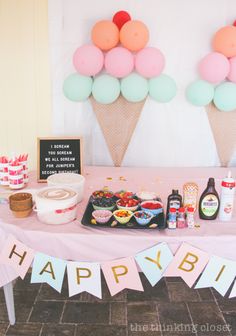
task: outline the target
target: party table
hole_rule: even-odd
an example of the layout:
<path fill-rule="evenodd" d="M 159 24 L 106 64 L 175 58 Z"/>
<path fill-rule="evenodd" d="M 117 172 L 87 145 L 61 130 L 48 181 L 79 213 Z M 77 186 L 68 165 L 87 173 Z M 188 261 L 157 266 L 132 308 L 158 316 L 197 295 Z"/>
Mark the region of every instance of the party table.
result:
<path fill-rule="evenodd" d="M 13 216 L 7 205 L 0 205 L 0 229 L 6 236 L 12 234 L 23 243 L 35 250 L 52 256 L 67 260 L 101 262 L 122 257 L 131 256 L 160 242 L 167 242 L 172 251 L 175 252 L 183 241 L 212 254 L 216 254 L 229 259 L 236 260 L 235 246 L 236 242 L 236 210 L 230 222 L 210 221 L 201 221 L 196 214 L 196 221 L 199 226 L 193 229 L 159 230 L 105 228 L 98 225 L 93 227 L 83 226 L 81 220 L 90 195 L 94 191 L 105 187 L 114 192 L 123 189 L 135 192 L 144 190 L 156 192 L 162 200 L 165 207 L 167 198 L 173 189 L 177 189 L 182 193 L 183 183 L 193 181 L 198 184 L 200 194 L 205 189 L 209 177 L 214 177 L 216 182 L 216 189 L 220 192 L 220 180 L 227 175 L 228 168 L 159 168 L 105 167 L 89 166 L 84 168 L 84 175 L 86 179 L 84 197 L 83 201 L 79 204 L 77 218 L 74 222 L 64 225 L 46 225 L 37 220 L 36 213 L 32 213 L 30 217 L 22 219 L 18 219 Z M 31 172 L 30 177 L 30 183 L 25 190 L 33 192 L 47 185 L 36 181 L 36 172 Z M 232 176 L 236 177 L 236 168 L 231 168 Z"/>

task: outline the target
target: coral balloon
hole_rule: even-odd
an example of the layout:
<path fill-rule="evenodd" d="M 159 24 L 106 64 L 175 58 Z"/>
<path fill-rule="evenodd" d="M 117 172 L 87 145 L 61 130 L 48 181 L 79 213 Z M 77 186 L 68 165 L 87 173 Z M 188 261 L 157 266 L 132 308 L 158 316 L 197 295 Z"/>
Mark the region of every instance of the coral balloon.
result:
<path fill-rule="evenodd" d="M 123 46 L 132 51 L 138 51 L 146 46 L 147 43 L 149 39 L 149 33 L 148 29 L 145 24 L 140 21 L 132 20 L 125 23 L 120 32 L 120 41 Z"/>
<path fill-rule="evenodd" d="M 133 73 L 128 76 L 122 79 L 121 82 L 121 92 L 124 98 L 130 102 L 139 102 L 145 99 L 148 94 L 148 82 L 146 79 L 135 73 Z"/>
<path fill-rule="evenodd" d="M 74 101 L 83 101 L 87 99 L 90 95 L 92 90 L 92 85 L 93 81 L 91 77 L 79 75 L 80 74 L 75 73 L 68 76 L 65 80 L 63 86 L 63 90 L 64 94 L 69 100 Z"/>
<path fill-rule="evenodd" d="M 151 47 L 150 47 L 140 50 L 137 54 L 135 60 L 135 67 L 137 72 L 141 75 L 148 78 L 159 76 L 163 70 L 165 65 L 165 60 L 164 56 L 159 49 Z"/>
<path fill-rule="evenodd" d="M 229 59 L 228 61 L 227 57 L 220 53 L 216 52 L 212 52 L 207 55 L 200 61 L 199 66 L 199 73 L 201 78 L 211 83 L 216 84 L 224 80 L 227 76 L 229 72 L 230 66 Z"/>
<path fill-rule="evenodd" d="M 119 30 L 116 25 L 116 24 L 111 21 L 104 20 L 98 22 L 93 26 L 91 34 L 91 37 L 94 44 L 101 49 L 106 51 L 109 50 L 117 45 L 119 41 Z"/>
<path fill-rule="evenodd" d="M 236 84 L 228 82 L 225 82 L 217 87 L 215 90 L 214 101 L 214 103 L 218 109 L 225 112 L 229 112 L 235 110 L 236 108 Z"/>
<path fill-rule="evenodd" d="M 119 80 L 109 75 L 104 74 L 99 76 L 95 78 L 92 89 L 92 93 L 95 100 L 102 104 L 109 104 L 113 102 L 119 97 L 120 93 L 120 84 Z"/>
<path fill-rule="evenodd" d="M 231 81 L 235 83 L 236 83 L 236 56 L 234 57 L 233 57 L 229 60 L 230 66 L 229 74 L 228 74 L 227 78 Z"/>
<path fill-rule="evenodd" d="M 100 72 L 102 70 L 104 62 L 104 57 L 102 51 L 97 47 L 93 45 L 86 45 L 79 47 L 75 52 L 73 58 L 73 63 L 76 70 L 81 74 L 87 76 L 93 76 Z"/>
<path fill-rule="evenodd" d="M 131 20 L 131 18 L 128 12 L 124 11 L 120 11 L 116 13 L 113 17 L 113 21 L 117 26 L 119 30 L 122 28 L 122 27 L 126 22 Z"/>
<path fill-rule="evenodd" d="M 213 45 L 213 50 L 221 53 L 227 57 L 231 57 L 236 56 L 236 27 L 234 26 L 226 26 L 217 31 L 213 38 L 212 47 Z"/>
<path fill-rule="evenodd" d="M 164 74 L 161 74 L 160 76 L 153 78 L 149 80 L 149 95 L 155 100 L 162 103 L 166 103 L 173 99 L 176 94 L 177 90 L 177 87 L 175 81 L 170 77 Z"/>
<path fill-rule="evenodd" d="M 128 50 L 124 48 L 120 47 L 116 47 L 111 50 L 106 54 L 105 61 L 105 68 L 107 72 L 113 76 L 120 78 L 124 77 L 130 74 L 132 71 L 134 67 L 134 58 L 131 52 Z"/>
<path fill-rule="evenodd" d="M 203 80 L 197 80 L 189 85 L 187 88 L 186 93 L 187 100 L 194 105 L 199 106 L 204 106 L 209 104 L 212 100 L 214 96 L 214 89 L 213 85 Z"/>

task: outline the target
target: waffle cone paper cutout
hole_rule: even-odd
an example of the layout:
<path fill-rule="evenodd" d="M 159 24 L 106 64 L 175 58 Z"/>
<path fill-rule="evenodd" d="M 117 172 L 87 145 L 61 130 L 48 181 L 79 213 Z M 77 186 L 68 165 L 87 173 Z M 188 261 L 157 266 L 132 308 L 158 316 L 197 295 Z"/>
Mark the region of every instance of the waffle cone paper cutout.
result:
<path fill-rule="evenodd" d="M 222 166 L 228 166 L 231 158 L 233 154 L 236 149 L 236 110 L 229 112 L 225 112 L 219 111 L 213 103 L 210 103 L 206 108 L 206 109 L 211 127 L 214 137 L 218 153 L 220 160 Z"/>
<path fill-rule="evenodd" d="M 112 159 L 115 166 L 121 166 L 123 159 L 138 121 L 144 105 L 146 100 L 136 103 L 128 102 L 124 97 L 120 95 L 116 101 L 110 104 L 103 104 L 99 103 L 91 96 L 90 98 L 93 109 L 98 121 L 102 131 Z"/>

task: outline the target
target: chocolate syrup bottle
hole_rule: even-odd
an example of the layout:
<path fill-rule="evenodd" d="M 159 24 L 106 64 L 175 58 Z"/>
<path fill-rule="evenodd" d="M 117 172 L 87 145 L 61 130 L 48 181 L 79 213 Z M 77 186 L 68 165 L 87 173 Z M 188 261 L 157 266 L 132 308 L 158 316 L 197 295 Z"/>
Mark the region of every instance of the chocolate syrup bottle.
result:
<path fill-rule="evenodd" d="M 209 178 L 208 182 L 207 187 L 202 194 L 200 198 L 199 205 L 199 217 L 202 219 L 208 220 L 212 220 L 216 219 L 219 210 L 220 202 L 218 194 L 215 188 L 215 182 L 214 178 Z"/>

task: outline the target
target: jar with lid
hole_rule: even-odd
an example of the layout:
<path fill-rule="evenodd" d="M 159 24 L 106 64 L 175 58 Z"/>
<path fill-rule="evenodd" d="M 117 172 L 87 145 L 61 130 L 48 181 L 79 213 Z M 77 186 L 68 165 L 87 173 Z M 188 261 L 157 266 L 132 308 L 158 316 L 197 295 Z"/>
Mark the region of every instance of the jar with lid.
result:
<path fill-rule="evenodd" d="M 171 208 L 169 209 L 168 220 L 168 228 L 171 229 L 176 229 L 176 208 Z"/>
<path fill-rule="evenodd" d="M 177 228 L 185 228 L 186 226 L 185 213 L 185 209 L 184 207 L 180 207 L 178 211 L 177 222 Z"/>
<path fill-rule="evenodd" d="M 193 207 L 189 207 L 187 208 L 186 223 L 188 228 L 194 228 L 195 222 L 194 217 L 194 213 L 195 209 Z"/>

